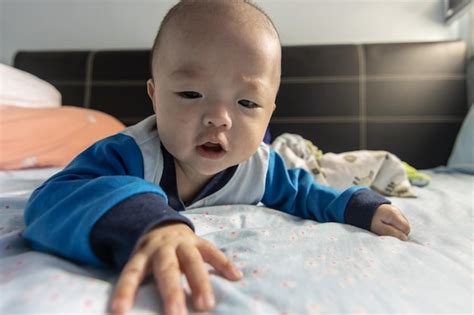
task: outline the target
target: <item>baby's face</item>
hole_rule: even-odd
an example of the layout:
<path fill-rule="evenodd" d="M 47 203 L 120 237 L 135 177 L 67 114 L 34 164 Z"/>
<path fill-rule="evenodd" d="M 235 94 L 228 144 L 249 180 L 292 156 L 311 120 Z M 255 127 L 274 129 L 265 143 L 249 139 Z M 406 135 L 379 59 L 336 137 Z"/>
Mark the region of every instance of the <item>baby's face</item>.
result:
<path fill-rule="evenodd" d="M 247 159 L 254 154 L 262 140 L 275 105 L 275 100 L 279 84 L 280 45 L 272 33 L 262 30 L 256 30 L 249 32 L 235 30 L 231 25 L 223 24 L 217 32 L 214 25 L 200 25 L 198 31 L 189 29 L 165 32 L 153 69 L 154 81 L 148 81 L 148 90 L 154 104 L 159 135 L 164 146 L 174 157 L 181 168 L 199 175 L 210 176 Z"/>

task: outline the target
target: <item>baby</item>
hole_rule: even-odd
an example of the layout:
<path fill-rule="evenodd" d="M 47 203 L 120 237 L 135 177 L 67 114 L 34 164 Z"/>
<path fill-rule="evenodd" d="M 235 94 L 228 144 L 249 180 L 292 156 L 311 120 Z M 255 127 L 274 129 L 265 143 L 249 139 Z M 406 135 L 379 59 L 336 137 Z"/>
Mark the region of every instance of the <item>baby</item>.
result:
<path fill-rule="evenodd" d="M 131 308 L 139 286 L 147 275 L 154 275 L 166 314 L 186 314 L 185 294 L 180 283 L 181 273 L 185 274 L 192 292 L 192 307 L 198 311 L 209 311 L 216 305 L 205 262 L 213 266 L 219 274 L 230 280 L 239 280 L 243 275 L 219 249 L 193 233 L 193 224 L 179 211 L 214 205 L 259 203 L 303 218 L 325 222 L 332 221 L 356 225 L 380 235 L 387 235 L 406 240 L 410 230 L 409 223 L 402 213 L 386 199 L 366 188 L 354 187 L 342 192 L 315 183 L 311 175 L 300 169 L 286 169 L 282 158 L 262 141 L 273 111 L 280 80 L 281 49 L 278 34 L 269 18 L 253 4 L 243 0 L 183 0 L 171 9 L 163 21 L 153 47 L 151 60 L 152 78 L 146 84 L 156 114 L 116 135 L 98 142 L 75 158 L 65 169 L 51 178 L 33 193 L 25 212 L 26 228 L 24 236 L 34 248 L 54 253 L 82 263 L 101 266 L 108 265 L 122 270 L 111 301 L 112 313 L 124 314 Z"/>

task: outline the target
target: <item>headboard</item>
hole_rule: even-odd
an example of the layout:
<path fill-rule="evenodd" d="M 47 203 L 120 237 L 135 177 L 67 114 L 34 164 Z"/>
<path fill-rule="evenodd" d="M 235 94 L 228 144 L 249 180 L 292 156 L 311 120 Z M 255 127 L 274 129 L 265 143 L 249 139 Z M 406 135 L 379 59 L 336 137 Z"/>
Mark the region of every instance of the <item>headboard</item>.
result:
<path fill-rule="evenodd" d="M 277 108 L 269 126 L 274 138 L 284 132 L 297 133 L 310 140 L 325 152 L 341 152 L 360 149 L 385 150 L 392 152 L 417 168 L 428 168 L 446 164 L 456 136 L 466 112 L 465 43 L 458 41 L 442 42 L 386 44 L 287 46 L 283 47 L 282 64 L 282 80 L 277 99 Z M 135 123 L 153 113 L 151 104 L 146 93 L 146 81 L 149 77 L 149 50 L 131 50 L 105 51 L 63 51 L 19 52 L 15 57 L 14 66 L 34 74 L 56 86 L 63 96 L 63 104 L 97 109 L 113 115 L 128 125 Z"/>

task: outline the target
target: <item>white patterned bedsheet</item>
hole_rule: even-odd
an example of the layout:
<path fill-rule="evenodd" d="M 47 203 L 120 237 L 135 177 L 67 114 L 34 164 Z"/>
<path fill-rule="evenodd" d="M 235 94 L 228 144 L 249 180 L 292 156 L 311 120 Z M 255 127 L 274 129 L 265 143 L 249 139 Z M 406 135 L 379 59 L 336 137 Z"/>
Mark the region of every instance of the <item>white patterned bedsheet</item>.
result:
<path fill-rule="evenodd" d="M 369 232 L 347 225 L 331 223 L 321 224 L 296 218 L 271 209 L 246 205 L 210 207 L 185 212 L 195 225 L 197 234 L 211 241 L 224 251 L 244 271 L 244 279 L 238 282 L 229 282 L 216 275 L 211 276 L 217 302 L 215 314 L 285 314 L 412 313 L 425 314 L 440 313 L 473 314 L 473 230 L 474 175 L 428 173 L 433 177 L 430 186 L 417 190 L 418 199 L 391 199 L 405 211 L 413 229 L 408 242 L 402 242 L 390 237 L 378 237 Z M 103 314 L 107 312 L 108 299 L 118 275 L 114 272 L 82 266 L 57 257 L 29 250 L 20 235 L 23 228 L 23 210 L 28 197 L 34 187 L 55 170 L 32 170 L 20 172 L 0 172 L 0 314 L 37 313 L 60 314 Z M 140 289 L 132 314 L 155 314 L 160 312 L 160 302 L 152 282 L 147 280 Z"/>

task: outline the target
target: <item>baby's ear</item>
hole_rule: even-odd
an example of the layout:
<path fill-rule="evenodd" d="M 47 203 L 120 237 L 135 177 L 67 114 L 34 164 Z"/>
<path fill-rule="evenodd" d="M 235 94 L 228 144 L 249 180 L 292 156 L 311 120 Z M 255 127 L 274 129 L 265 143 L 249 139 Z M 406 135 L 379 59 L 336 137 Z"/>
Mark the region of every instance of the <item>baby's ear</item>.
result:
<path fill-rule="evenodd" d="M 154 82 L 153 84 L 153 79 L 150 78 L 147 82 L 147 93 L 152 102 L 154 110 L 155 110 L 154 95 L 155 91 Z"/>
<path fill-rule="evenodd" d="M 147 80 L 147 90 L 148 96 L 149 96 L 152 101 L 153 99 L 153 97 L 155 89 L 153 81 L 154 80 L 150 78 L 150 79 Z"/>

